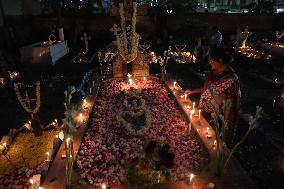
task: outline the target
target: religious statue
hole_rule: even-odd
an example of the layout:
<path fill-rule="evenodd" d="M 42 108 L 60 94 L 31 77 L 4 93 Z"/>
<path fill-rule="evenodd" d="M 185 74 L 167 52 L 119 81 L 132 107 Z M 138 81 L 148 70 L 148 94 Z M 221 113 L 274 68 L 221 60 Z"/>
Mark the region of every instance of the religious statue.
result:
<path fill-rule="evenodd" d="M 246 48 L 247 47 L 246 44 L 248 38 L 251 34 L 252 33 L 248 31 L 248 27 L 247 25 L 244 31 L 244 32 L 241 33 L 242 38 L 243 40 L 242 44 L 242 48 Z"/>

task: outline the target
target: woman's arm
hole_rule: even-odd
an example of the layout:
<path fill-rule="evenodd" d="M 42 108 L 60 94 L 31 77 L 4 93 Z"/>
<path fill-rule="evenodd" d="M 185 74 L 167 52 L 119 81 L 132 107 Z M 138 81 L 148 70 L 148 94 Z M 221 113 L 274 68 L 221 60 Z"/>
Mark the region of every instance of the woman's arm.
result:
<path fill-rule="evenodd" d="M 187 90 L 184 92 L 188 95 L 196 93 L 201 93 L 201 92 L 203 88 L 197 88 L 195 89 Z"/>

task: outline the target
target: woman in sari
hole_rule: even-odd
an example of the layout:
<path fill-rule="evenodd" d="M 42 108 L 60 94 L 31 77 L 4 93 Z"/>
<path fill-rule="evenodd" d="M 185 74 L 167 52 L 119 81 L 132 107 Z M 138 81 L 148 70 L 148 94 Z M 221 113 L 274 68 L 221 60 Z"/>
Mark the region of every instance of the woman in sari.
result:
<path fill-rule="evenodd" d="M 238 117 L 240 108 L 240 99 L 241 95 L 240 88 L 240 84 L 237 76 L 234 70 L 229 65 L 231 59 L 229 55 L 225 53 L 223 49 L 219 48 L 211 49 L 209 60 L 209 65 L 211 69 L 211 73 L 208 75 L 202 88 L 195 89 L 186 91 L 186 94 L 201 93 L 199 108 L 201 109 L 204 116 L 210 124 L 211 115 L 214 111 L 213 105 L 216 104 L 219 110 L 219 113 L 223 115 L 227 123 L 227 128 L 225 128 L 225 142 L 230 148 L 233 144 L 237 128 Z M 224 108 L 224 101 L 229 105 Z"/>

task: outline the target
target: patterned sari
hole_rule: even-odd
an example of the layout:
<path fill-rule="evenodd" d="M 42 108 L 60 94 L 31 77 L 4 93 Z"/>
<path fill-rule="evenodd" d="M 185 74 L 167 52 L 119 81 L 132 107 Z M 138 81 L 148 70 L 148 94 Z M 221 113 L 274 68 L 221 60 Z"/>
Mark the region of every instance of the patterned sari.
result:
<path fill-rule="evenodd" d="M 239 112 L 240 108 L 240 100 L 241 96 L 240 85 L 238 78 L 234 70 L 230 67 L 228 68 L 230 69 L 221 75 L 209 74 L 205 81 L 203 89 L 201 93 L 199 107 L 203 112 L 204 116 L 210 124 L 211 115 L 214 111 L 212 104 L 214 103 L 214 98 L 210 92 L 209 87 L 214 89 L 217 99 L 217 103 L 219 107 L 219 112 L 224 115 L 226 113 L 225 117 L 228 123 L 228 129 L 226 129 L 227 133 L 226 132 L 227 139 L 225 139 L 228 146 L 232 145 L 236 132 Z M 223 100 L 229 101 L 231 105 L 225 113 L 223 110 Z M 206 104 L 205 101 L 211 102 Z"/>

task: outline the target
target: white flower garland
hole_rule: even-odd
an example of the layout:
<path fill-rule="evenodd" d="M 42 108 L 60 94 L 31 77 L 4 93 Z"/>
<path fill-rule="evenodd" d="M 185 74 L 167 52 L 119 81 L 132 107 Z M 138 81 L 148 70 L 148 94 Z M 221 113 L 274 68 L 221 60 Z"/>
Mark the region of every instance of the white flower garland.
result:
<path fill-rule="evenodd" d="M 137 3 L 135 2 L 133 2 L 133 13 L 132 18 L 131 31 L 129 32 L 128 33 L 125 21 L 125 13 L 123 5 L 123 3 L 120 3 L 119 6 L 119 10 L 121 21 L 121 25 L 122 33 L 117 35 L 116 34 L 116 39 L 119 50 L 119 54 L 120 54 L 124 61 L 128 62 L 128 63 L 136 59 L 137 55 L 138 46 L 140 38 L 140 36 L 135 32 L 136 30 L 136 21 L 137 7 Z"/>

